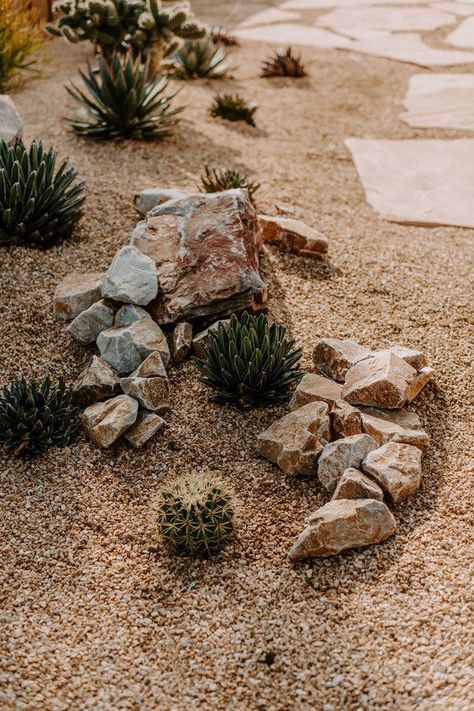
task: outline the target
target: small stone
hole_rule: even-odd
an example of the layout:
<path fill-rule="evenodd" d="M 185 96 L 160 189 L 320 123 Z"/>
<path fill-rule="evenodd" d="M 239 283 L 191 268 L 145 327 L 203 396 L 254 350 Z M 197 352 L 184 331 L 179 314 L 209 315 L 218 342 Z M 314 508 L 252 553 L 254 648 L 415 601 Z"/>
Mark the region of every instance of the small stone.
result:
<path fill-rule="evenodd" d="M 378 485 L 362 472 L 358 469 L 354 468 L 348 468 L 344 473 L 339 481 L 332 497 L 332 500 L 349 499 L 373 499 L 383 501 L 383 491 Z"/>
<path fill-rule="evenodd" d="M 99 401 L 104 400 L 114 395 L 119 389 L 119 378 L 113 369 L 103 360 L 99 357 L 94 355 L 91 363 L 79 376 L 73 386 L 73 402 L 81 407 L 87 407 Z"/>
<path fill-rule="evenodd" d="M 209 332 L 213 331 L 217 331 L 219 324 L 222 324 L 227 332 L 230 327 L 230 319 L 225 319 L 223 320 L 217 321 L 203 331 L 197 334 L 193 339 L 192 343 L 195 356 L 200 359 L 205 359 L 206 356 L 204 348 L 207 344 L 209 339 Z"/>
<path fill-rule="evenodd" d="M 427 360 L 425 355 L 421 351 L 403 346 L 404 345 L 395 345 L 388 348 L 387 350 L 396 354 L 400 358 L 413 367 L 417 371 L 427 366 Z M 378 353 L 374 353 L 375 356 Z"/>
<path fill-rule="evenodd" d="M 321 401 L 317 401 L 303 406 L 278 420 L 257 437 L 258 452 L 274 463 L 287 474 L 315 474 L 317 470 L 317 459 L 330 438 L 330 430 L 327 404 Z"/>
<path fill-rule="evenodd" d="M 326 445 L 319 459 L 318 468 L 318 477 L 322 485 L 332 494 L 346 469 L 353 467 L 360 468 L 362 462 L 369 452 L 378 448 L 377 442 L 369 436 L 365 434 L 359 434 L 337 440 Z"/>
<path fill-rule="evenodd" d="M 169 409 L 170 405 L 169 392 L 169 384 L 167 378 L 157 377 L 140 377 L 133 374 L 131 376 L 120 379 L 120 386 L 125 393 L 136 400 L 143 408 L 155 412 L 163 412 Z"/>
<path fill-rule="evenodd" d="M 141 411 L 138 415 L 136 422 L 125 432 L 124 436 L 130 444 L 136 448 L 141 447 L 149 441 L 157 432 L 161 431 L 167 427 L 166 421 L 158 415 L 154 413 L 145 411 Z"/>
<path fill-rule="evenodd" d="M 314 350 L 313 357 L 314 363 L 318 371 L 339 382 L 343 382 L 345 378 L 347 371 L 360 361 L 371 355 L 371 351 L 352 340 L 348 339 L 338 340 L 340 339 L 325 338 L 319 340 L 316 345 Z"/>
<path fill-rule="evenodd" d="M 109 448 L 127 429 L 133 425 L 137 418 L 138 408 L 138 403 L 133 399 L 127 395 L 120 395 L 104 402 L 97 403 L 87 408 L 82 415 L 82 420 L 85 432 L 96 446 L 103 448 Z"/>
<path fill-rule="evenodd" d="M 416 370 L 390 350 L 365 359 L 355 365 L 347 372 L 344 386 L 342 392 L 342 397 L 352 404 L 371 406 L 393 409 L 402 408 L 406 400 L 407 389 L 416 377 Z"/>
<path fill-rule="evenodd" d="M 139 305 L 146 305 L 154 299 L 158 292 L 158 284 L 156 266 L 152 259 L 133 246 L 127 246 L 120 249 L 116 254 L 109 268 L 105 274 L 102 289 L 102 296 L 119 301 Z"/>
<path fill-rule="evenodd" d="M 413 381 L 409 385 L 406 391 L 405 395 L 407 402 L 412 402 L 417 396 L 425 386 L 428 382 L 434 379 L 435 373 L 434 368 L 427 366 L 421 369 L 416 375 Z"/>
<path fill-rule="evenodd" d="M 13 143 L 16 138 L 21 138 L 23 129 L 22 119 L 14 102 L 9 95 L 4 94 L 0 94 L 0 140 L 3 140 L 7 143 Z"/>
<path fill-rule="evenodd" d="M 143 216 L 144 216 L 155 207 L 160 205 L 170 200 L 184 198 L 188 197 L 191 193 L 175 188 L 168 189 L 156 188 L 142 190 L 142 191 L 134 195 L 134 205 L 137 211 Z"/>
<path fill-rule="evenodd" d="M 311 402 L 318 401 L 326 402 L 330 406 L 341 397 L 342 386 L 334 381 L 316 374 L 308 373 L 301 380 L 295 390 L 292 398 L 290 402 L 290 410 L 294 410 Z"/>
<path fill-rule="evenodd" d="M 65 277 L 57 287 L 53 299 L 54 315 L 57 320 L 72 320 L 82 312 L 93 304 L 101 299 L 101 286 L 103 278 L 103 274 L 99 273 L 90 273 L 82 274 L 75 272 Z"/>
<path fill-rule="evenodd" d="M 137 368 L 143 360 L 155 351 L 159 352 L 166 367 L 169 363 L 170 357 L 168 345 L 165 336 L 159 326 L 151 319 L 141 319 L 128 326 L 111 328 L 98 334 L 97 342 L 102 358 L 121 375 L 127 375 Z"/>
<path fill-rule="evenodd" d="M 396 527 L 396 521 L 389 509 L 383 502 L 371 499 L 356 499 L 352 500 L 333 500 L 315 512 L 309 519 L 308 525 L 291 548 L 289 556 L 292 561 L 313 557 L 329 557 L 349 548 L 365 546 L 381 542 L 395 533 Z"/>
<path fill-rule="evenodd" d="M 360 411 L 343 400 L 337 400 L 333 405 L 330 412 L 331 429 L 333 434 L 336 439 L 350 436 L 362 433 L 362 421 Z"/>
<path fill-rule="evenodd" d="M 265 243 L 276 244 L 282 249 L 296 254 L 321 258 L 328 253 L 328 240 L 322 233 L 299 220 L 280 216 L 258 215 L 258 224 L 262 241 Z"/>
<path fill-rule="evenodd" d="M 423 451 L 427 451 L 429 444 L 429 435 L 421 428 L 421 422 L 417 414 L 403 409 L 396 411 L 383 411 L 371 408 L 361 408 L 362 428 L 364 432 L 372 437 L 380 446 L 390 441 L 398 442 L 412 445 L 417 447 Z"/>
<path fill-rule="evenodd" d="M 123 326 L 128 326 L 137 321 L 144 319 L 152 319 L 149 313 L 139 306 L 131 304 L 126 304 L 119 308 L 115 316 L 114 325 L 118 327 Z"/>
<path fill-rule="evenodd" d="M 192 324 L 185 322 L 179 322 L 174 329 L 172 339 L 172 356 L 174 363 L 180 363 L 185 359 L 191 347 L 193 340 L 193 333 Z"/>
<path fill-rule="evenodd" d="M 421 461 L 422 453 L 420 449 L 411 445 L 389 442 L 380 448 L 369 453 L 362 464 L 363 469 L 380 484 L 383 490 L 387 492 L 395 503 L 399 503 L 412 494 L 416 493 L 420 487 L 422 471 Z"/>
<path fill-rule="evenodd" d="M 111 327 L 114 322 L 114 310 L 107 301 L 102 300 L 95 303 L 83 311 L 68 325 L 66 329 L 73 337 L 77 341 L 85 345 L 95 342 L 100 332 Z"/>
<path fill-rule="evenodd" d="M 144 378 L 155 377 L 159 377 L 167 379 L 167 373 L 161 355 L 159 351 L 155 351 L 143 361 L 133 374 L 135 376 Z"/>

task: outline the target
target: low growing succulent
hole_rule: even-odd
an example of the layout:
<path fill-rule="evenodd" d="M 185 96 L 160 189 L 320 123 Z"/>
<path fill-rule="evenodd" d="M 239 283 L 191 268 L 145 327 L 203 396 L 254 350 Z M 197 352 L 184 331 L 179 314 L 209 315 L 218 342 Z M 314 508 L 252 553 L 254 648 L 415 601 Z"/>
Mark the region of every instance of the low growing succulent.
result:
<path fill-rule="evenodd" d="M 0 391 L 0 440 L 8 452 L 18 457 L 31 457 L 44 452 L 52 446 L 64 447 L 70 445 L 76 438 L 81 428 L 77 408 L 71 406 L 72 391 L 67 390 L 63 381 L 59 381 L 56 385 L 52 386 L 48 376 L 40 385 L 27 381 L 23 378 L 15 381 Z"/>
<path fill-rule="evenodd" d="M 220 117 L 226 120 L 233 121 L 243 121 L 252 126 L 256 126 L 254 116 L 257 109 L 257 104 L 253 103 L 247 103 L 240 95 L 223 94 L 215 97 L 211 107 L 210 112 L 213 117 Z"/>
<path fill-rule="evenodd" d="M 74 85 L 66 87 L 70 95 L 80 104 L 82 111 L 76 116 L 68 118 L 68 122 L 78 134 L 100 139 L 129 138 L 146 140 L 163 138 L 167 136 L 176 122 L 176 116 L 182 109 L 173 109 L 171 103 L 176 94 L 168 95 L 164 93 L 168 85 L 168 78 L 149 75 L 149 61 L 143 65 L 139 58 L 134 59 L 131 53 L 123 55 L 116 53 L 108 60 L 100 56 L 98 70 L 94 70 L 89 64 L 87 72 L 79 71 L 88 93 Z"/>
<path fill-rule="evenodd" d="M 302 349 L 294 349 L 294 342 L 288 338 L 286 328 L 282 325 L 274 323 L 270 326 L 268 319 L 265 315 L 253 316 L 245 312 L 239 319 L 235 314 L 231 317 L 228 331 L 221 322 L 216 330 L 209 330 L 209 341 L 204 348 L 206 356 L 202 360 L 194 358 L 194 363 L 203 375 L 202 382 L 215 390 L 218 399 L 225 402 L 233 402 L 245 406 L 283 402 L 289 397 L 291 385 L 302 376 L 295 367 L 302 355 Z"/>
<path fill-rule="evenodd" d="M 81 215 L 81 205 L 85 199 L 83 182 L 74 183 L 77 173 L 75 169 L 67 167 L 66 160 L 55 170 L 57 154 L 53 148 L 45 151 L 41 142 L 33 141 L 28 150 L 21 140 L 17 139 L 13 146 L 0 139 L 0 245 L 19 245 L 45 247 L 58 243 L 70 236 L 76 223 Z"/>
<path fill-rule="evenodd" d="M 268 78 L 277 77 L 282 77 L 301 78 L 308 75 L 301 60 L 301 56 L 293 54 L 292 48 L 288 47 L 285 53 L 282 49 L 277 50 L 269 59 L 263 62 L 262 67 L 262 77 Z"/>
<path fill-rule="evenodd" d="M 210 556 L 217 553 L 232 539 L 234 527 L 234 507 L 230 496 L 219 481 L 208 477 L 194 478 L 176 481 L 161 495 L 157 510 L 157 521 L 159 530 L 165 542 L 175 553 L 192 556 Z"/>
<path fill-rule="evenodd" d="M 226 54 L 223 48 L 216 46 L 210 38 L 200 40 L 187 40 L 176 50 L 171 59 L 172 65 L 172 72 L 175 77 L 179 79 L 185 79 L 206 78 L 211 79 L 223 77 L 229 71 L 229 67 L 226 61 Z"/>
<path fill-rule="evenodd" d="M 260 186 L 258 183 L 250 181 L 246 175 L 232 169 L 227 169 L 221 170 L 215 169 L 211 170 L 208 166 L 205 166 L 205 175 L 201 176 L 202 189 L 207 193 L 213 193 L 233 189 L 242 188 L 247 190 L 251 201 L 254 202 L 254 195 Z"/>

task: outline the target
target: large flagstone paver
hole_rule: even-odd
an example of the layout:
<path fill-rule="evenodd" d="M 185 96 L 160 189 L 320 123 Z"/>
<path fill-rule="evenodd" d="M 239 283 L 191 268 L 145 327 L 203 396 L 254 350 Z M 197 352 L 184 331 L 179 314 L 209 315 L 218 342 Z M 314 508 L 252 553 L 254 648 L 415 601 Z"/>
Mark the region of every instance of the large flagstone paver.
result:
<path fill-rule="evenodd" d="M 268 24 L 280 22 L 290 22 L 294 20 L 298 20 L 300 17 L 299 13 L 289 11 L 281 10 L 278 8 L 270 8 L 256 14 L 251 17 L 244 20 L 240 23 L 239 27 L 249 27 L 251 26 Z"/>
<path fill-rule="evenodd" d="M 447 36 L 445 41 L 450 44 L 456 46 L 469 49 L 474 49 L 474 17 L 468 17 L 452 32 Z"/>
<path fill-rule="evenodd" d="M 351 152 L 365 191 L 368 203 L 383 217 L 389 221 L 424 225 L 450 225 L 474 228 L 474 139 L 434 140 L 374 140 L 353 138 L 344 141 Z"/>
<path fill-rule="evenodd" d="M 432 7 L 450 13 L 454 14 L 458 16 L 467 16 L 474 15 L 474 4 L 469 4 L 453 2 L 438 2 L 432 4 Z"/>
<path fill-rule="evenodd" d="M 410 79 L 407 94 L 404 101 L 404 105 L 407 111 L 399 116 L 406 122 L 415 127 L 432 127 L 449 128 L 474 131 L 474 74 L 432 74 L 425 73 L 413 75 Z"/>
<path fill-rule="evenodd" d="M 474 62 L 474 52 L 458 50 L 440 49 L 425 43 L 417 33 L 405 33 L 395 34 L 379 32 L 370 36 L 368 30 L 362 30 L 367 34 L 367 38 L 354 42 L 349 49 L 362 53 L 391 59 L 424 67 L 441 66 L 453 66 Z M 347 50 L 348 47 L 341 47 Z"/>
<path fill-rule="evenodd" d="M 303 10 L 318 10 L 326 8 L 339 7 L 348 7 L 364 5 L 417 5 L 429 3 L 429 0 L 419 0 L 419 3 L 415 0 L 287 0 L 280 5 L 280 9 Z"/>
<path fill-rule="evenodd" d="M 336 9 L 319 17 L 316 24 L 321 27 L 325 27 L 346 34 L 348 29 L 361 28 L 372 30 L 405 31 L 415 30 L 428 31 L 457 22 L 456 16 L 431 7 L 385 7 L 361 6 L 359 7 L 344 7 Z"/>
<path fill-rule="evenodd" d="M 326 49 L 345 48 L 351 48 L 352 44 L 351 40 L 340 36 L 325 29 L 290 23 L 279 23 L 255 27 L 243 28 L 237 29 L 234 33 L 238 38 L 265 42 L 283 44 L 288 44 Z"/>

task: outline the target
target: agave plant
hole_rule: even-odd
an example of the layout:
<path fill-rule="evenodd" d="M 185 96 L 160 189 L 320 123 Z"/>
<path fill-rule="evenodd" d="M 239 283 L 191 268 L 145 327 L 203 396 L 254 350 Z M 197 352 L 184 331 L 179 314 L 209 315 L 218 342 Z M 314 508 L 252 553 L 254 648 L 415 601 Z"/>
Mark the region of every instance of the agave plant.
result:
<path fill-rule="evenodd" d="M 213 117 L 220 117 L 226 120 L 233 121 L 243 121 L 252 126 L 256 126 L 254 116 L 257 109 L 257 104 L 253 103 L 247 103 L 241 96 L 237 95 L 223 94 L 215 97 L 210 109 L 210 112 Z"/>
<path fill-rule="evenodd" d="M 82 111 L 79 115 L 69 118 L 68 122 L 78 134 L 100 139 L 128 138 L 149 140 L 166 137 L 176 122 L 176 116 L 182 109 L 172 109 L 171 104 L 176 94 L 166 95 L 164 93 L 168 85 L 168 79 L 155 75 L 149 76 L 149 60 L 144 64 L 129 53 L 122 55 L 115 53 L 109 61 L 101 56 L 98 70 L 93 70 L 89 63 L 87 73 L 79 71 L 88 93 L 78 88 L 73 84 L 66 90 L 81 105 Z"/>
<path fill-rule="evenodd" d="M 0 245 L 20 245 L 46 247 L 60 242 L 70 236 L 76 223 L 81 216 L 81 205 L 85 199 L 83 182 L 73 184 L 77 175 L 76 169 L 68 168 L 67 159 L 55 170 L 57 154 L 53 148 L 45 151 L 40 141 L 33 141 L 28 151 L 20 138 L 12 146 L 0 139 Z"/>
<path fill-rule="evenodd" d="M 245 312 L 239 319 L 235 314 L 231 317 L 228 331 L 221 323 L 216 330 L 210 330 L 208 343 L 204 346 L 205 359 L 194 358 L 194 363 L 203 375 L 202 382 L 214 389 L 219 400 L 226 402 L 234 402 L 244 406 L 282 402 L 288 398 L 292 384 L 301 377 L 295 366 L 301 358 L 302 349 L 294 349 L 294 342 L 288 338 L 286 328 L 282 325 L 274 323 L 270 326 L 266 315 L 253 316 Z"/>
<path fill-rule="evenodd" d="M 300 55 L 294 55 L 291 47 L 288 47 L 285 53 L 280 49 L 275 52 L 269 59 L 263 62 L 262 67 L 262 77 L 268 78 L 285 76 L 283 77 L 299 78 L 307 76 L 307 74 Z"/>
<path fill-rule="evenodd" d="M 201 182 L 204 192 L 211 193 L 240 188 L 247 190 L 251 201 L 254 202 L 254 195 L 260 186 L 258 183 L 250 181 L 246 175 L 232 169 L 227 169 L 221 170 L 215 169 L 211 170 L 208 166 L 205 166 L 205 175 L 201 176 Z"/>
<path fill-rule="evenodd" d="M 211 79 L 223 77 L 229 71 L 229 67 L 226 62 L 226 53 L 221 47 L 217 47 L 211 39 L 208 38 L 203 40 L 190 40 L 186 41 L 177 49 L 172 58 L 172 71 L 174 76 L 179 79 L 185 79 L 206 78 Z"/>
<path fill-rule="evenodd" d="M 209 33 L 212 40 L 215 44 L 220 44 L 224 46 L 229 47 L 239 46 L 239 42 L 237 38 L 229 33 L 227 30 L 221 27 L 213 27 Z"/>
<path fill-rule="evenodd" d="M 80 430 L 80 423 L 77 409 L 71 406 L 72 391 L 67 390 L 62 380 L 53 387 L 48 377 L 39 385 L 33 382 L 27 382 L 24 378 L 14 381 L 0 392 L 0 440 L 8 452 L 16 456 L 29 457 L 42 453 L 52 446 L 64 447 L 69 445 L 75 440 Z"/>

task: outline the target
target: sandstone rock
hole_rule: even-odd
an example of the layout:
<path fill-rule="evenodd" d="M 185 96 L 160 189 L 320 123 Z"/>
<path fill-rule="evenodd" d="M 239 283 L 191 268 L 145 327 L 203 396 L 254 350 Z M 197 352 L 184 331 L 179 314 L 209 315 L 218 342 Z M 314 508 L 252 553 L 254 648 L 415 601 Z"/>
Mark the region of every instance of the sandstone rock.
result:
<path fill-rule="evenodd" d="M 383 502 L 371 499 L 357 499 L 353 500 L 333 500 L 315 512 L 309 519 L 308 525 L 291 548 L 289 556 L 292 562 L 311 557 L 325 557 L 337 554 L 346 549 L 378 543 L 393 535 L 396 529 L 396 522 L 391 512 Z"/>
<path fill-rule="evenodd" d="M 343 438 L 362 433 L 362 421 L 360 411 L 343 400 L 337 400 L 333 405 L 330 412 L 330 419 L 332 432 L 335 438 Z"/>
<path fill-rule="evenodd" d="M 14 102 L 9 95 L 0 94 L 0 139 L 8 143 L 12 143 L 18 136 L 19 139 L 22 135 L 23 125 L 22 120 Z"/>
<path fill-rule="evenodd" d="M 134 196 L 134 203 L 135 207 L 140 214 L 144 216 L 152 209 L 170 200 L 185 198 L 192 194 L 176 188 L 167 189 L 157 188 L 152 188 L 143 190 Z"/>
<path fill-rule="evenodd" d="M 136 400 L 143 408 L 155 412 L 163 412 L 169 409 L 170 405 L 169 392 L 169 384 L 167 378 L 157 377 L 140 377 L 133 374 L 131 376 L 120 379 L 120 386 L 125 393 Z"/>
<path fill-rule="evenodd" d="M 128 326 L 135 322 L 145 318 L 148 319 L 152 319 L 149 313 L 139 306 L 131 304 L 126 304 L 119 308 L 115 317 L 114 325 L 118 327 L 121 326 Z"/>
<path fill-rule="evenodd" d="M 394 345 L 385 350 L 395 353 L 400 358 L 417 370 L 424 368 L 427 364 L 426 356 L 421 351 L 403 346 L 404 345 Z M 371 355 L 378 355 L 386 351 L 380 351 L 379 352 L 375 352 Z"/>
<path fill-rule="evenodd" d="M 315 474 L 317 470 L 317 459 L 330 438 L 330 430 L 327 404 L 323 402 L 314 402 L 300 408 L 276 421 L 266 430 L 257 436 L 257 447 L 259 452 L 268 459 L 276 464 L 287 474 Z"/>
<path fill-rule="evenodd" d="M 339 340 L 339 339 L 325 338 L 319 340 L 315 347 L 313 357 L 316 368 L 329 377 L 337 381 L 343 382 L 347 372 L 351 368 L 358 362 L 371 355 L 371 351 L 352 340 L 348 339 Z"/>
<path fill-rule="evenodd" d="M 228 332 L 230 325 L 230 319 L 225 319 L 216 322 L 203 331 L 199 333 L 194 337 L 192 342 L 194 353 L 197 358 L 204 359 L 206 354 L 204 348 L 207 344 L 209 339 L 209 331 L 216 331 L 221 323 Z"/>
<path fill-rule="evenodd" d="M 131 445 L 137 448 L 141 447 L 145 444 L 158 432 L 167 427 L 166 421 L 158 415 L 151 412 L 143 411 L 138 414 L 136 422 L 125 432 L 124 436 Z"/>
<path fill-rule="evenodd" d="M 158 325 L 152 319 L 140 319 L 129 326 L 119 327 L 114 327 L 100 333 L 97 339 L 97 344 L 103 359 L 121 375 L 127 375 L 137 368 L 143 360 L 155 351 L 159 351 L 164 364 L 168 365 L 170 357 L 168 345 L 165 336 Z"/>
<path fill-rule="evenodd" d="M 355 365 L 347 372 L 344 386 L 342 392 L 342 397 L 352 404 L 356 404 L 393 409 L 403 407 L 406 400 L 407 389 L 416 377 L 416 370 L 390 350 L 365 359 Z"/>
<path fill-rule="evenodd" d="M 316 374 L 308 373 L 301 380 L 295 390 L 292 398 L 290 402 L 290 410 L 294 410 L 311 402 L 318 401 L 323 401 L 330 405 L 341 397 L 342 386 L 334 381 Z"/>
<path fill-rule="evenodd" d="M 158 290 L 158 281 L 154 261 L 135 247 L 127 246 L 118 250 L 109 268 L 105 274 L 102 289 L 102 296 L 119 301 L 139 305 L 147 305 L 156 297 Z"/>
<path fill-rule="evenodd" d="M 91 364 L 79 375 L 73 387 L 73 403 L 83 407 L 87 407 L 97 402 L 108 398 L 114 395 L 119 389 L 119 378 L 112 368 L 103 360 L 97 356 L 93 356 Z"/>
<path fill-rule="evenodd" d="M 358 469 L 352 468 L 348 468 L 344 473 L 339 481 L 332 497 L 332 500 L 353 499 L 374 499 L 379 501 L 383 501 L 383 491 L 375 482 Z"/>
<path fill-rule="evenodd" d="M 138 407 L 138 403 L 133 399 L 127 395 L 120 395 L 104 402 L 100 402 L 90 406 L 84 412 L 82 416 L 82 420 L 85 432 L 96 446 L 103 448 L 107 448 L 113 444 L 137 419 Z"/>
<path fill-rule="evenodd" d="M 257 236 L 257 223 L 255 211 L 250 202 L 247 192 L 242 190 L 231 190 L 212 194 L 195 194 L 183 199 L 171 200 L 155 208 L 148 214 L 146 219 L 138 224 L 133 233 L 131 243 L 155 261 L 160 289 L 157 297 L 150 306 L 150 312 L 158 323 L 173 323 L 177 321 L 213 316 L 217 318 L 250 307 L 266 290 L 258 271 Z"/>
<path fill-rule="evenodd" d="M 101 286 L 103 278 L 103 274 L 99 273 L 90 273 L 82 274 L 75 272 L 65 277 L 56 288 L 53 301 L 54 311 L 55 318 L 61 320 L 72 320 L 82 312 L 93 304 L 101 299 Z"/>
<path fill-rule="evenodd" d="M 317 230 L 308 226 L 300 220 L 278 216 L 258 215 L 258 224 L 262 240 L 265 242 L 278 245 L 281 249 L 301 255 L 310 256 L 321 258 L 328 253 L 328 241 L 326 237 Z"/>
<path fill-rule="evenodd" d="M 418 491 L 421 481 L 422 469 L 421 465 L 422 453 L 418 448 L 410 445 L 390 442 L 380 448 L 369 453 L 362 464 L 364 471 L 374 478 L 389 495 L 396 504 Z"/>
<path fill-rule="evenodd" d="M 326 445 L 319 459 L 318 466 L 318 477 L 322 485 L 332 494 L 346 469 L 353 467 L 360 468 L 362 462 L 369 452 L 378 448 L 377 442 L 369 436 L 365 434 L 358 434 L 338 440 Z"/>
<path fill-rule="evenodd" d="M 172 356 L 174 363 L 179 363 L 184 360 L 190 349 L 193 341 L 193 332 L 192 325 L 186 322 L 179 322 L 176 326 L 173 332 L 172 341 Z"/>
<path fill-rule="evenodd" d="M 422 429 L 420 420 L 417 414 L 403 409 L 396 411 L 383 411 L 371 408 L 361 408 L 362 428 L 364 432 L 372 437 L 380 446 L 387 442 L 392 441 L 413 445 L 424 451 L 429 447 L 429 435 Z"/>
<path fill-rule="evenodd" d="M 409 385 L 406 391 L 405 395 L 407 402 L 412 402 L 417 396 L 429 381 L 433 379 L 435 375 L 434 369 L 428 366 L 427 366 L 418 371 L 414 379 Z"/>
<path fill-rule="evenodd" d="M 158 377 L 167 379 L 167 373 L 161 355 L 159 351 L 155 351 L 142 362 L 138 368 L 134 371 L 133 375 L 137 377 L 147 378 L 152 377 Z"/>
<path fill-rule="evenodd" d="M 104 299 L 93 304 L 88 308 L 83 311 L 67 326 L 66 330 L 72 335 L 74 339 L 85 345 L 95 342 L 100 332 L 111 327 L 114 322 L 114 310 L 110 304 Z"/>

